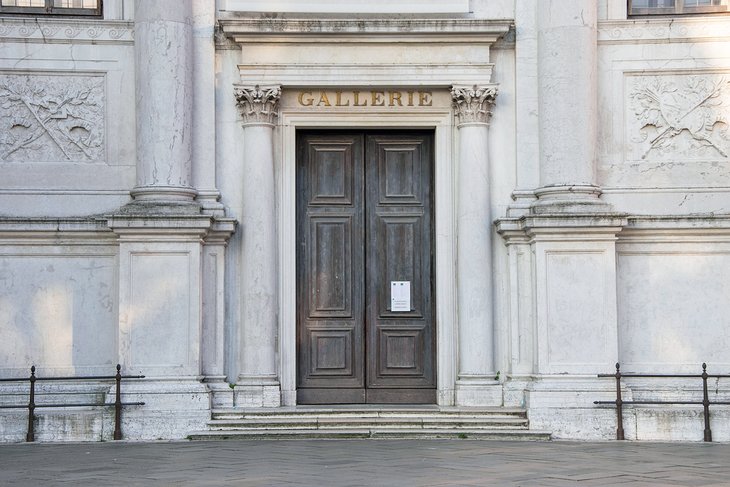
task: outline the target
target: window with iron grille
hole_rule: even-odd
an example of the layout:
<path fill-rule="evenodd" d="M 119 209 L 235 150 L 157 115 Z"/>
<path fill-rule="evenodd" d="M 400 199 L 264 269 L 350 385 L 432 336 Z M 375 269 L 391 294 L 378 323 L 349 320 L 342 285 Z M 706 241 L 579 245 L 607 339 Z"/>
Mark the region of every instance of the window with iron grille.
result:
<path fill-rule="evenodd" d="M 0 14 L 43 15 L 78 16 L 102 16 L 102 10 L 101 0 L 0 0 Z"/>
<path fill-rule="evenodd" d="M 666 15 L 726 13 L 730 12 L 729 6 L 730 0 L 628 0 L 628 9 L 629 15 Z"/>

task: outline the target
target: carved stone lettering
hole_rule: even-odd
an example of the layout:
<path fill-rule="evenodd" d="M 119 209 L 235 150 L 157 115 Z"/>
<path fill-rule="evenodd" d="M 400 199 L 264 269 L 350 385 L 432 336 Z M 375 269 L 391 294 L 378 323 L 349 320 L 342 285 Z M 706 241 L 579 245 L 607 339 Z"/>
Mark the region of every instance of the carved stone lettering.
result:
<path fill-rule="evenodd" d="M 629 160 L 662 162 L 694 160 L 699 161 L 727 161 L 730 157 L 730 74 L 708 74 L 701 75 L 673 75 L 633 76 L 628 78 L 628 106 L 627 120 Z"/>
<path fill-rule="evenodd" d="M 12 74 L 0 74 L 0 162 L 82 162 L 87 163 L 104 162 L 105 126 L 105 95 L 104 80 L 102 76 Z"/>

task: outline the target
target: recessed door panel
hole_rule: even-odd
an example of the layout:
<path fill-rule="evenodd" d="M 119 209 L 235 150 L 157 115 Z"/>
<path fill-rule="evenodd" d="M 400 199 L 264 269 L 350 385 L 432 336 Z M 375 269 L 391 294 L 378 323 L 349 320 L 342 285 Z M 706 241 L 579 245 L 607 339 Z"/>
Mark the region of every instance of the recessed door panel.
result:
<path fill-rule="evenodd" d="M 362 323 L 364 311 L 364 290 L 361 280 L 364 263 L 364 212 L 363 135 L 346 134 L 321 136 L 310 134 L 298 138 L 297 151 L 297 378 L 300 399 L 304 402 L 363 402 L 365 395 L 364 362 L 364 329 Z M 324 389 L 340 390 L 341 395 L 319 394 Z"/>
<path fill-rule="evenodd" d="M 383 401 L 392 396 L 395 390 L 400 390 L 406 402 L 435 402 L 435 382 L 434 365 L 435 347 L 432 305 L 431 210 L 431 138 L 404 134 L 378 134 L 367 137 L 366 154 L 366 217 L 367 221 L 366 270 L 366 349 L 370 352 L 367 357 L 366 382 L 368 390 L 390 389 L 387 394 L 375 392 L 368 396 Z M 410 283 L 410 305 L 408 310 L 392 310 L 390 291 L 393 281 Z"/>
<path fill-rule="evenodd" d="M 435 325 L 433 319 L 432 212 L 432 134 L 420 132 L 360 133 L 330 131 L 297 133 L 297 302 L 298 310 L 297 337 L 297 397 L 299 403 L 434 403 L 436 399 L 435 384 Z M 410 288 L 408 309 L 391 307 L 391 285 L 392 281 L 407 282 Z"/>
<path fill-rule="evenodd" d="M 353 317 L 352 303 L 353 291 L 352 260 L 352 239 L 353 223 L 351 215 L 335 216 L 326 216 L 316 215 L 309 218 L 310 232 L 308 250 L 309 256 L 310 278 L 308 295 L 310 300 L 309 306 L 310 316 L 319 318 L 326 317 Z"/>

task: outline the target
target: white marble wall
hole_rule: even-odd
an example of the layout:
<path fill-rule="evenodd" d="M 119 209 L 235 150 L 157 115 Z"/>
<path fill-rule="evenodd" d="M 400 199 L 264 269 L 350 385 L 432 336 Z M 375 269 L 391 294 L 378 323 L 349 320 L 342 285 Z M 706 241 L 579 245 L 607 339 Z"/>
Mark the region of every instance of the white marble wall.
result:
<path fill-rule="evenodd" d="M 0 328 L 3 338 L 0 342 L 0 377 L 27 375 L 31 365 L 37 365 L 39 373 L 84 374 L 111 374 L 117 361 L 117 313 L 116 249 L 112 241 L 100 246 L 90 242 L 85 244 L 54 245 L 48 241 L 48 245 L 1 245 L 0 250 Z"/>
<path fill-rule="evenodd" d="M 706 229 L 680 230 L 665 233 L 655 229 L 646 228 L 641 230 L 632 230 L 618 242 L 617 261 L 620 360 L 625 371 L 665 372 L 669 369 L 684 373 L 700 373 L 700 363 L 706 362 L 715 373 L 726 373 L 730 368 L 730 334 L 726 318 L 730 313 L 730 306 L 726 298 L 730 290 L 726 277 L 730 271 L 730 240 L 726 229 L 715 230 L 711 236 Z M 678 227 L 683 223 L 669 220 L 664 225 Z"/>

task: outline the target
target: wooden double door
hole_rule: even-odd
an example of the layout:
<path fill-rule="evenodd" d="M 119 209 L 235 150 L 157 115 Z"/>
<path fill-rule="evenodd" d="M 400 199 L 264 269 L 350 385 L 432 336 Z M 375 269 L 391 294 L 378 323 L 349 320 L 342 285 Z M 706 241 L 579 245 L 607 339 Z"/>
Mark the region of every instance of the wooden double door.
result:
<path fill-rule="evenodd" d="M 297 401 L 301 404 L 413 403 L 436 403 L 433 265 L 433 133 L 420 131 L 308 131 L 297 133 Z M 392 287 L 402 286 L 394 307 Z M 403 285 L 410 288 L 410 293 L 403 292 Z"/>

